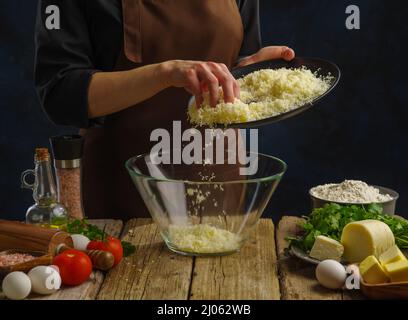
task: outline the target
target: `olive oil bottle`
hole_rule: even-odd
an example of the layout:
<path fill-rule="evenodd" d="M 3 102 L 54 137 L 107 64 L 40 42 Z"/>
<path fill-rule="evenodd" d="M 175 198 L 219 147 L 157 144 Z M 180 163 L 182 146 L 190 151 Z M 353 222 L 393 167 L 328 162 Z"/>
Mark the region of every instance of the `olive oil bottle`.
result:
<path fill-rule="evenodd" d="M 22 188 L 31 189 L 33 192 L 33 197 L 35 204 L 28 209 L 26 215 L 26 223 L 40 225 L 45 227 L 60 228 L 67 224 L 68 217 L 66 208 L 58 203 L 57 193 L 52 171 L 49 151 L 45 148 L 37 148 L 35 152 L 35 169 L 24 171 L 21 177 Z M 34 183 L 30 184 L 27 180 L 28 175 L 34 176 Z"/>

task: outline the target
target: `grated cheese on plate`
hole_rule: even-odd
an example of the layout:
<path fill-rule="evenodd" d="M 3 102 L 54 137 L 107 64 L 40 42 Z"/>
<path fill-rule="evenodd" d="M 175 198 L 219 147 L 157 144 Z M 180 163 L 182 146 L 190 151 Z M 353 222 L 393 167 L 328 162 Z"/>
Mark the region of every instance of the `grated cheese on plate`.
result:
<path fill-rule="evenodd" d="M 185 226 L 177 225 L 170 225 L 168 231 L 168 238 L 172 245 L 176 247 L 178 250 L 186 252 L 202 254 L 206 254 L 223 253 L 235 251 L 239 249 L 242 241 L 242 237 L 227 230 L 214 227 L 207 224 L 200 224 L 196 225 Z"/>
<path fill-rule="evenodd" d="M 241 88 L 241 97 L 233 103 L 226 103 L 222 101 L 213 109 L 209 104 L 209 99 L 207 95 L 204 104 L 198 109 L 195 103 L 189 105 L 188 114 L 191 123 L 198 125 L 207 125 L 241 123 L 260 120 L 282 114 L 298 108 L 308 103 L 311 103 L 314 99 L 323 94 L 330 88 L 330 84 L 332 80 L 332 76 L 321 77 L 304 67 L 293 69 L 282 68 L 278 69 L 265 69 L 254 72 L 238 80 Z"/>

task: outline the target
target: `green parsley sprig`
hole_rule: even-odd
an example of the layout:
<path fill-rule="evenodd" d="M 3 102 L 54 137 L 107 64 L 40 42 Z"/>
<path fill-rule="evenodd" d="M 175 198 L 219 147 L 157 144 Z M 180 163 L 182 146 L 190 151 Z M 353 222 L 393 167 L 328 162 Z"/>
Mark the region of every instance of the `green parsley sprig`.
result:
<path fill-rule="evenodd" d="M 314 209 L 312 213 L 308 216 L 304 217 L 306 221 L 300 225 L 304 231 L 303 235 L 299 237 L 295 236 L 290 236 L 286 239 L 290 241 L 290 245 L 294 245 L 306 252 L 310 251 L 314 243 L 317 236 L 323 235 L 339 241 L 341 237 L 342 230 L 350 222 L 365 220 L 370 219 L 382 221 L 389 226 L 393 233 L 398 247 L 401 248 L 408 248 L 408 221 L 402 218 L 396 216 L 392 216 L 384 214 L 381 206 L 377 204 L 344 206 L 333 203 L 325 205 L 323 208 Z"/>
<path fill-rule="evenodd" d="M 97 240 L 101 241 L 105 239 L 109 235 L 105 231 L 96 226 L 91 224 L 85 219 L 81 220 L 77 219 L 76 220 L 72 220 L 67 223 L 65 231 L 71 234 L 81 234 L 87 237 L 91 240 Z M 130 243 L 125 241 L 121 241 L 125 258 L 126 257 L 129 256 L 135 252 L 136 247 Z"/>

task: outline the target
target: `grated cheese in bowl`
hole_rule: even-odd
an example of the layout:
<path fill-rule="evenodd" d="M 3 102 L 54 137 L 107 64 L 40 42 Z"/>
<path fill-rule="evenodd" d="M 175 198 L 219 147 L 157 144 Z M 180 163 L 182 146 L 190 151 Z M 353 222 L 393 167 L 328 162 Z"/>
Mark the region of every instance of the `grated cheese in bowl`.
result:
<path fill-rule="evenodd" d="M 265 69 L 254 72 L 238 80 L 241 88 L 241 97 L 233 103 L 226 103 L 222 101 L 213 109 L 209 104 L 209 99 L 207 96 L 201 108 L 197 108 L 196 104 L 192 103 L 188 109 L 188 115 L 191 123 L 198 125 L 206 125 L 242 123 L 260 120 L 282 114 L 298 108 L 308 103 L 311 103 L 314 99 L 323 94 L 329 89 L 332 78 L 330 75 L 325 77 L 319 76 L 303 66 L 302 68 L 293 69 L 284 68 L 276 69 Z"/>
<path fill-rule="evenodd" d="M 219 254 L 228 253 L 239 250 L 243 241 L 242 237 L 227 230 L 218 228 L 207 224 L 200 224 L 196 225 L 189 225 L 185 226 L 181 225 L 170 225 L 168 229 L 168 240 L 171 244 L 174 247 L 179 251 L 198 254 Z"/>

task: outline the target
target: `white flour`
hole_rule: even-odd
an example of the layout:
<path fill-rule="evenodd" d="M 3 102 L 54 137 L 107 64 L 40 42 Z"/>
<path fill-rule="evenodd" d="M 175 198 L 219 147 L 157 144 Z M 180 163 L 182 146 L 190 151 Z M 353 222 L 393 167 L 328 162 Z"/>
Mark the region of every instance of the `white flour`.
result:
<path fill-rule="evenodd" d="M 312 195 L 318 198 L 329 201 L 349 203 L 376 203 L 389 201 L 393 199 L 390 195 L 386 194 L 381 194 L 379 190 L 376 188 L 368 185 L 364 182 L 355 180 L 346 180 L 339 184 L 329 184 L 318 186 L 312 189 L 311 192 Z"/>

